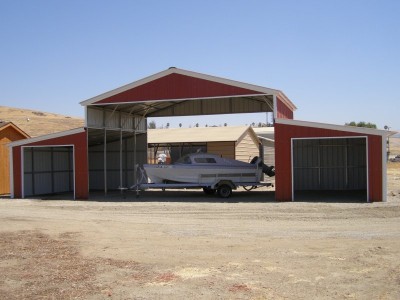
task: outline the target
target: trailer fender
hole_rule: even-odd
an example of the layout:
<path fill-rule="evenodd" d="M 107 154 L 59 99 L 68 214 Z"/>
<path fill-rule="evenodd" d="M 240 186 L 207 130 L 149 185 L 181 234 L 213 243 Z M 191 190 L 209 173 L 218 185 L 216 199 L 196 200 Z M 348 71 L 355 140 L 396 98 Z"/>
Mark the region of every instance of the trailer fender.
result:
<path fill-rule="evenodd" d="M 227 180 L 222 180 L 213 185 L 213 187 L 217 192 L 218 195 L 222 198 L 229 198 L 232 194 L 232 190 L 237 188 L 235 184 L 231 181 Z"/>
<path fill-rule="evenodd" d="M 219 181 L 212 185 L 211 186 L 212 189 L 219 189 L 217 188 L 223 185 L 228 185 L 231 189 L 236 190 L 237 188 L 237 187 L 232 181 L 228 180 L 223 180 Z"/>

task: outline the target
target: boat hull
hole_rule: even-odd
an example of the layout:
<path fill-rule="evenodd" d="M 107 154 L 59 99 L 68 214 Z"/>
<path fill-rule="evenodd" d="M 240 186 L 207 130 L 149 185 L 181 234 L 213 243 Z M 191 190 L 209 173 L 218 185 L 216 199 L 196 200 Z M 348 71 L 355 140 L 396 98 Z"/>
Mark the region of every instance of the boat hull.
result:
<path fill-rule="evenodd" d="M 236 183 L 247 182 L 256 182 L 260 181 L 262 171 L 256 166 L 249 164 L 245 166 L 223 166 L 219 165 L 203 167 L 205 166 L 169 165 L 144 165 L 144 168 L 149 179 L 154 183 L 176 182 L 204 184 L 212 184 L 221 180 L 229 180 Z"/>

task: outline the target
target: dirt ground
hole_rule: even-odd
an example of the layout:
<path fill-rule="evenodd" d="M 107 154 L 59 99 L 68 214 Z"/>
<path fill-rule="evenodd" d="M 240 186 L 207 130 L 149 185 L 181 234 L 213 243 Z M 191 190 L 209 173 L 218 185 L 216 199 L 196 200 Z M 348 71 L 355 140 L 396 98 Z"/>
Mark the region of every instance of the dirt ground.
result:
<path fill-rule="evenodd" d="M 384 203 L 356 203 L 325 202 L 275 203 L 271 193 L 239 191 L 226 203 L 197 191 L 170 192 L 161 197 L 160 192 L 148 192 L 138 200 L 132 196 L 122 200 L 117 194 L 111 201 L 22 200 L 0 199 L 0 299 L 334 299 L 400 299 L 400 163 L 388 166 L 388 201 Z"/>

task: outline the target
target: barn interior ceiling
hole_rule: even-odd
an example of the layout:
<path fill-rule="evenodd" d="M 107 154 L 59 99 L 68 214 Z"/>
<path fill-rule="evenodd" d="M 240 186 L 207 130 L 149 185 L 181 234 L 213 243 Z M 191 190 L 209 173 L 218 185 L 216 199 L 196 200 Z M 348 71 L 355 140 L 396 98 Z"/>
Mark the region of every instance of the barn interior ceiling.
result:
<path fill-rule="evenodd" d="M 244 113 L 273 112 L 273 95 L 250 95 L 248 96 L 229 97 L 206 99 L 194 99 L 164 100 L 140 102 L 130 102 L 113 104 L 107 104 L 107 109 L 125 112 L 134 115 L 141 115 L 147 117 L 159 117 L 176 116 L 199 115 L 227 114 Z M 103 105 L 92 105 L 100 108 L 105 106 Z"/>

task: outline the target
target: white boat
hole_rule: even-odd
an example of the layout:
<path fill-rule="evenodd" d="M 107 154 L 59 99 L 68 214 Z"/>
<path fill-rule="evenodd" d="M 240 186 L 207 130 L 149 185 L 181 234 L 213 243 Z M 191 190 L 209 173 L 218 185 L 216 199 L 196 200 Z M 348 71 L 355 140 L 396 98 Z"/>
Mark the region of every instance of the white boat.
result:
<path fill-rule="evenodd" d="M 170 182 L 183 183 L 212 184 L 218 181 L 227 180 L 234 182 L 234 183 L 259 182 L 263 171 L 263 165 L 260 159 L 254 158 L 251 163 L 242 162 L 233 159 L 223 158 L 217 155 L 205 153 L 194 153 L 182 157 L 173 164 L 168 165 L 160 164 L 147 164 L 143 165 L 148 177 L 152 183 L 172 183 Z"/>

